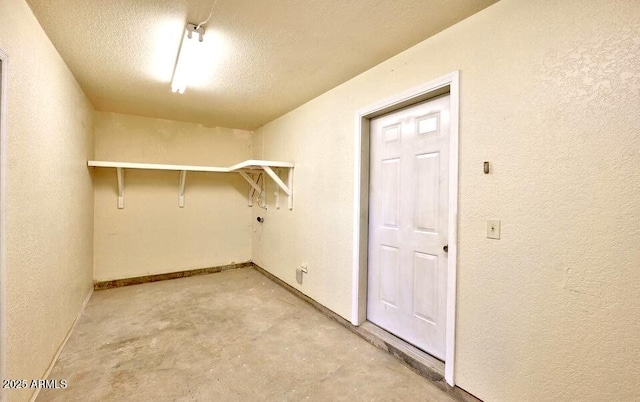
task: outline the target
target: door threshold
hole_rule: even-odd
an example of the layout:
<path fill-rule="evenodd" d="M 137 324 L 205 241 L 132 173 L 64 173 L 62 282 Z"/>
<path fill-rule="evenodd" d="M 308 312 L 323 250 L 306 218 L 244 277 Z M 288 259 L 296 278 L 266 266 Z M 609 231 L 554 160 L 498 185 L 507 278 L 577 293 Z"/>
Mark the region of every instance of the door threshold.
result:
<path fill-rule="evenodd" d="M 365 337 L 370 342 L 380 348 L 387 349 L 388 352 L 399 358 L 422 375 L 434 381 L 444 382 L 444 371 L 445 369 L 444 362 L 419 349 L 411 344 L 381 328 L 369 321 L 366 321 L 358 327 L 361 331 L 361 335 Z"/>
<path fill-rule="evenodd" d="M 399 359 L 405 364 L 422 376 L 426 378 L 448 394 L 457 400 L 467 402 L 481 402 L 481 400 L 457 386 L 452 387 L 447 384 L 444 376 L 445 368 L 444 362 L 385 330 L 369 321 L 366 321 L 353 329 L 357 334 L 375 346 L 386 351 Z"/>

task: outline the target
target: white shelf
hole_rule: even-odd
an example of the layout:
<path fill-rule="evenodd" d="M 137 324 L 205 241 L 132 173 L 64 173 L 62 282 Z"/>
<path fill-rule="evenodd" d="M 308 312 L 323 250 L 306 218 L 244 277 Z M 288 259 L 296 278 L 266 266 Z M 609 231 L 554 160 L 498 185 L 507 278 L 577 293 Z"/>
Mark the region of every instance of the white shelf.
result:
<path fill-rule="evenodd" d="M 250 184 L 249 195 L 249 206 L 252 206 L 252 201 L 256 191 L 260 196 L 264 191 L 253 176 L 255 173 L 260 174 L 265 173 L 278 185 L 278 191 L 276 194 L 276 204 L 279 209 L 279 191 L 281 190 L 285 192 L 288 198 L 288 207 L 292 210 L 293 186 L 293 173 L 294 163 L 290 162 L 259 160 L 247 160 L 228 167 L 184 165 L 157 164 L 107 161 L 88 161 L 88 167 L 109 168 L 116 168 L 118 183 L 118 208 L 124 208 L 124 169 L 130 169 L 180 171 L 179 196 L 179 206 L 184 208 L 184 193 L 186 182 L 186 173 L 190 171 L 197 172 L 238 173 Z M 285 184 L 273 169 L 287 169 L 287 183 Z"/>
<path fill-rule="evenodd" d="M 154 170 L 184 171 L 213 172 L 229 172 L 228 168 L 222 167 L 199 166 L 181 165 L 154 164 L 144 163 L 114 162 L 108 161 L 88 161 L 88 166 L 92 167 L 115 168 L 133 169 Z"/>
<path fill-rule="evenodd" d="M 159 164 L 123 162 L 103 161 L 88 161 L 88 166 L 93 167 L 118 168 L 134 169 L 155 170 L 186 171 L 209 172 L 233 172 L 241 170 L 260 170 L 267 166 L 273 168 L 293 168 L 295 163 L 277 161 L 255 160 L 247 160 L 228 167 L 201 166 L 193 165 L 181 165 Z"/>
<path fill-rule="evenodd" d="M 248 160 L 229 167 L 229 171 L 246 170 L 259 170 L 265 167 L 278 168 L 293 168 L 295 163 L 289 162 L 276 161 L 258 160 Z"/>

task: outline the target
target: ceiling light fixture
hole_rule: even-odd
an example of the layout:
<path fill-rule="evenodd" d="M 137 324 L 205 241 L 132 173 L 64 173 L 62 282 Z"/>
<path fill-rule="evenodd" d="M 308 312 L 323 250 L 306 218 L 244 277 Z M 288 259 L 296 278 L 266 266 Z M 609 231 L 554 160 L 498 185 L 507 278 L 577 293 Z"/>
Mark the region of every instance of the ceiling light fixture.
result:
<path fill-rule="evenodd" d="M 177 58 L 171 86 L 174 93 L 176 92 L 183 94 L 188 84 L 193 71 L 197 66 L 198 61 L 197 56 L 198 51 L 201 51 L 204 34 L 205 30 L 203 26 L 189 23 L 186 26 L 180 49 Z"/>

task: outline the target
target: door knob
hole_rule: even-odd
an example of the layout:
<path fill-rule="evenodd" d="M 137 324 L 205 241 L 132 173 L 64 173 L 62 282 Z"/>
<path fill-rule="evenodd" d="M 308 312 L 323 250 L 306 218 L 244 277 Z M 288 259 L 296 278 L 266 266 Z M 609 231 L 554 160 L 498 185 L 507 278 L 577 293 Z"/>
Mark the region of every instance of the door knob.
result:
<path fill-rule="evenodd" d="M 448 244 L 443 247 L 443 251 L 446 253 L 448 253 Z"/>

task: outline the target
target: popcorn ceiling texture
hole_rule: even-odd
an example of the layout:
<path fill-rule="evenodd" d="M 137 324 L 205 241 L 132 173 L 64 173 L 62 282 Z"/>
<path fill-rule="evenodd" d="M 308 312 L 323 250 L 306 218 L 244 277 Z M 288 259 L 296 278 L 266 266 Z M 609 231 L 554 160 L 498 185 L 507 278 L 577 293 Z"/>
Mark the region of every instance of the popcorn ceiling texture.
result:
<path fill-rule="evenodd" d="M 254 129 L 378 63 L 486 7 L 496 0 L 405 0 L 401 1 L 335 0 L 312 1 L 284 0 L 257 1 L 251 0 L 218 1 L 205 36 L 203 56 L 211 56 L 212 60 L 201 63 L 209 70 L 209 78 L 192 84 L 182 96 L 168 91 L 185 21 L 197 23 L 207 17 L 213 0 L 90 1 L 80 0 L 28 0 L 40 22 L 75 75 L 89 98 L 98 110 L 201 123 L 214 126 Z"/>
<path fill-rule="evenodd" d="M 102 281 L 218 266 L 251 260 L 251 210 L 247 203 L 247 184 L 238 174 L 187 172 L 184 209 L 178 205 L 179 172 L 157 171 L 125 170 L 125 209 L 117 209 L 117 179 L 115 169 L 96 169 L 94 173 L 95 209 L 94 242 L 94 280 Z M 96 160 L 218 166 L 228 166 L 251 158 L 251 132 L 224 128 L 207 128 L 197 124 L 156 119 L 112 113 L 95 112 Z"/>
<path fill-rule="evenodd" d="M 43 376 L 92 288 L 93 196 L 91 177 L 85 161 L 93 155 L 93 109 L 74 78 L 39 25 L 24 0 L 1 0 L 0 5 L 0 46 L 8 55 L 8 112 L 6 222 L 6 275 L 8 341 L 7 379 L 37 379 Z M 34 389 L 9 391 L 9 401 L 28 400 Z"/>
<path fill-rule="evenodd" d="M 9 378 L 38 378 L 43 374 L 91 287 L 92 248 L 95 244 L 95 276 L 103 280 L 224 264 L 252 257 L 255 262 L 344 317 L 351 313 L 354 116 L 358 109 L 455 70 L 461 70 L 459 264 L 455 375 L 459 386 L 485 400 L 638 400 L 640 393 L 636 379 L 640 377 L 640 139 L 640 8 L 635 0 L 502 1 L 390 59 L 259 129 L 252 138 L 249 132 L 110 113 L 96 113 L 23 0 L 0 1 L 0 47 L 10 55 L 8 137 L 7 268 Z M 368 12 L 387 18 L 386 10 L 350 8 L 353 31 L 343 31 L 343 15 L 330 15 L 335 3 L 304 4 L 325 26 L 324 47 L 302 41 L 311 35 L 293 35 L 296 46 L 282 46 L 283 40 L 315 21 L 302 18 L 293 20 L 275 4 L 269 14 L 254 2 L 237 3 L 247 14 L 227 15 L 219 29 L 244 21 L 262 33 L 228 42 L 234 52 L 221 68 L 232 75 L 179 98 L 167 94 L 168 79 L 157 81 L 144 76 L 147 45 L 158 41 L 154 34 L 138 34 L 176 6 L 186 15 L 187 3 L 154 1 L 152 5 L 112 2 L 93 19 L 80 18 L 103 2 L 58 2 L 31 0 L 31 4 L 97 108 L 253 128 L 364 68 L 357 60 L 383 60 L 405 39 L 375 35 L 361 24 Z M 246 208 L 246 183 L 229 175 L 188 174 L 185 209 L 178 208 L 178 175 L 167 181 L 168 172 L 126 172 L 125 210 L 117 210 L 113 170 L 95 170 L 95 197 L 85 160 L 92 159 L 94 118 L 96 127 L 96 159 L 225 165 L 250 157 L 296 161 L 294 210 L 275 210 L 270 190 L 270 210 Z M 424 13 L 412 9 L 424 2 L 388 9 L 427 27 Z M 502 238 L 498 241 L 485 239 L 486 219 L 502 219 Z M 334 40 L 353 34 L 362 46 L 335 48 Z M 295 268 L 306 261 L 310 268 L 301 287 L 294 281 Z M 300 65 L 288 55 L 306 49 L 312 58 Z M 386 50 L 363 50 L 373 36 Z M 31 390 L 12 392 L 11 400 L 27 400 Z M 493 174 L 482 174 L 484 160 L 492 161 Z M 389 32 L 392 21 L 382 27 L 372 24 L 371 30 Z M 265 224 L 257 225 L 250 214 L 265 216 Z M 346 68 L 333 76 L 333 62 Z M 422 39 L 434 32 L 413 33 Z M 236 98 L 221 96 L 230 89 Z M 57 24 L 61 14 L 70 21 Z M 64 39 L 66 29 L 75 39 Z M 252 221 L 255 231 L 249 243 Z"/>
<path fill-rule="evenodd" d="M 258 211 L 266 219 L 254 232 L 253 261 L 346 318 L 350 318 L 352 279 L 352 234 L 354 119 L 356 110 L 457 69 L 461 71 L 459 211 L 459 246 L 455 376 L 458 386 L 487 401 L 570 400 L 591 401 L 640 399 L 640 268 L 640 8 L 637 1 L 544 1 L 504 0 L 379 65 L 257 130 L 253 156 L 296 161 L 294 210 Z M 501 241 L 486 239 L 486 219 L 502 220 Z M 303 260 L 310 266 L 302 287 L 295 282 L 295 269 Z M 493 174 L 482 174 L 484 160 L 492 161 Z"/>

